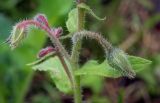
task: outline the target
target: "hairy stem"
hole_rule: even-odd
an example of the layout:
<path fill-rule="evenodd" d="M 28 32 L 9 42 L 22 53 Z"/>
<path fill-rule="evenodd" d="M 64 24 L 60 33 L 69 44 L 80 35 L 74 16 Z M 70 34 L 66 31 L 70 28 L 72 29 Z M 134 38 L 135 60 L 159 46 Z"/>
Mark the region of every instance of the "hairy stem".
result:
<path fill-rule="evenodd" d="M 43 25 L 40 23 L 36 21 L 32 20 L 26 20 L 22 22 L 18 24 L 17 23 L 17 28 L 21 28 L 22 26 L 27 25 L 25 26 L 33 25 L 40 28 L 45 31 L 46 31 L 48 36 L 52 42 L 54 46 L 55 45 L 58 49 L 59 53 L 58 56 L 61 61 L 63 66 L 64 66 L 65 71 L 72 84 L 73 87 L 73 81 L 75 81 L 74 75 L 72 70 L 69 70 L 69 69 L 66 64 L 64 58 L 65 58 L 70 62 L 71 62 L 70 57 L 68 53 L 60 42 L 59 40 L 54 34 L 51 30 L 51 29 L 44 25 Z"/>
<path fill-rule="evenodd" d="M 53 33 L 52 31 L 51 33 L 51 29 L 47 27 L 36 21 L 32 20 L 27 20 L 23 21 L 21 23 L 17 24 L 17 28 L 21 28 L 22 26 L 27 25 L 25 26 L 33 25 L 40 28 L 45 31 L 46 31 L 48 36 L 51 40 L 54 45 L 55 43 L 55 46 L 57 46 L 59 50 L 61 55 L 66 57 L 66 60 L 67 58 L 70 62 L 70 56 L 69 55 L 63 46 L 58 39 Z"/>
<path fill-rule="evenodd" d="M 81 42 L 80 40 L 77 44 L 78 45 L 74 45 L 72 51 L 71 58 L 72 66 L 73 70 L 75 70 L 79 68 L 79 63 L 78 65 L 79 60 L 79 56 L 82 43 Z M 82 96 L 81 91 L 80 80 L 80 76 L 75 76 L 74 89 L 73 87 L 74 91 L 74 102 L 77 103 L 82 103 Z M 84 26 L 85 12 L 83 9 L 77 7 L 78 9 L 78 31 L 79 31 L 83 30 Z M 77 0 L 77 5 L 86 1 L 83 0 Z"/>
<path fill-rule="evenodd" d="M 84 37 L 96 40 L 103 48 L 105 51 L 106 52 L 111 50 L 112 49 L 112 45 L 103 37 L 101 37 L 103 36 L 98 33 L 89 31 L 83 30 L 84 31 L 76 32 L 72 38 L 73 44 L 76 45 L 78 45 L 76 44 L 84 38 Z"/>
<path fill-rule="evenodd" d="M 70 73 L 68 66 L 67 65 L 64 58 L 60 55 L 60 53 L 57 53 L 58 56 L 61 62 L 61 64 L 63 65 L 64 69 L 69 79 L 70 79 L 71 84 L 73 85 L 73 79 L 72 78 L 74 78 L 72 77 L 74 75 Z M 71 74 L 71 75 L 70 74 Z"/>

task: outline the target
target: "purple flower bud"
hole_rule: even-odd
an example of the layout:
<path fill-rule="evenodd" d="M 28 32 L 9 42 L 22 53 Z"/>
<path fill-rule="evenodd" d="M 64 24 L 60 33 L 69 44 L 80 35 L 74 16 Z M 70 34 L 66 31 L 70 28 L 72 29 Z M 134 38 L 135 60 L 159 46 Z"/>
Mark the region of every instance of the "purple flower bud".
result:
<path fill-rule="evenodd" d="M 39 14 L 35 16 L 34 19 L 36 21 L 43 25 L 44 25 L 48 28 L 50 28 L 48 22 L 48 21 L 45 15 L 43 14 Z"/>
<path fill-rule="evenodd" d="M 41 50 L 38 54 L 38 58 L 44 57 L 46 55 L 52 52 L 56 51 L 56 48 L 54 48 L 50 46 L 47 47 Z"/>
<path fill-rule="evenodd" d="M 60 27 L 52 29 L 52 34 L 58 38 L 60 37 L 63 32 L 63 29 Z"/>

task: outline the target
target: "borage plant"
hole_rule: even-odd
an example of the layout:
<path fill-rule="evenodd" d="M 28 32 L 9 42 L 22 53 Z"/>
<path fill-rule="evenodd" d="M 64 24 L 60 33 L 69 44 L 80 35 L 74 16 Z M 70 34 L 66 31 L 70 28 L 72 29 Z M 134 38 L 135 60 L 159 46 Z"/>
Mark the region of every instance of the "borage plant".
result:
<path fill-rule="evenodd" d="M 85 15 L 86 13 L 90 13 L 92 15 L 97 19 L 102 20 L 106 18 L 100 18 L 94 14 L 94 13 L 90 8 L 89 6 L 85 4 L 84 0 L 77 0 L 77 7 L 70 11 L 68 19 L 66 23 L 67 28 L 70 33 L 69 35 L 65 36 L 66 37 L 62 36 L 63 30 L 61 27 L 57 28 L 53 28 L 49 26 L 49 24 L 45 15 L 41 14 L 36 15 L 33 19 L 23 21 L 18 23 L 14 26 L 11 34 L 7 41 L 10 45 L 11 48 L 14 49 L 18 46 L 23 39 L 25 39 L 28 34 L 28 30 L 30 26 L 34 26 L 43 30 L 47 33 L 47 35 L 50 39 L 52 41 L 53 45 L 45 48 L 40 51 L 38 55 L 38 60 L 32 63 L 28 64 L 29 65 L 35 70 L 44 71 L 50 74 L 50 76 L 53 80 L 57 88 L 61 91 L 65 93 L 72 94 L 74 95 L 74 102 L 77 103 L 82 103 L 82 99 L 80 81 L 82 76 L 85 75 L 91 75 L 107 77 L 116 78 L 123 76 L 129 77 L 130 78 L 134 78 L 136 74 L 135 72 L 137 72 L 144 68 L 147 64 L 150 64 L 150 61 L 147 60 L 142 58 L 128 55 L 125 53 L 119 48 L 114 47 L 100 34 L 95 32 L 89 31 L 84 29 L 84 25 Z M 99 43 L 100 45 L 103 49 L 104 50 L 106 59 L 100 64 L 95 60 L 90 60 L 82 66 L 80 67 L 78 63 L 79 61 L 79 57 L 82 41 L 83 38 L 92 39 Z M 67 37 L 71 38 L 73 44 L 71 54 L 69 54 L 60 41 L 62 37 L 63 39 L 65 38 Z"/>

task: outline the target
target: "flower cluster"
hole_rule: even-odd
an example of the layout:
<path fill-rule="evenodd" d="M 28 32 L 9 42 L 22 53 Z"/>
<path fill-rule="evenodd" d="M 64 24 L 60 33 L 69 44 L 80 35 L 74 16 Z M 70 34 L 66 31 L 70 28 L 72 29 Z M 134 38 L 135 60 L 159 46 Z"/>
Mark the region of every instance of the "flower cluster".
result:
<path fill-rule="evenodd" d="M 13 29 L 10 36 L 7 40 L 7 42 L 11 45 L 9 46 L 13 49 L 17 47 L 23 39 L 27 36 L 28 30 L 30 26 L 34 26 L 40 28 L 40 29 L 45 31 L 49 34 L 55 38 L 59 38 L 63 32 L 63 29 L 60 27 L 56 28 L 52 28 L 50 27 L 47 19 L 45 15 L 41 14 L 39 14 L 35 16 L 34 19 L 29 20 L 25 20 L 16 24 L 13 28 Z"/>

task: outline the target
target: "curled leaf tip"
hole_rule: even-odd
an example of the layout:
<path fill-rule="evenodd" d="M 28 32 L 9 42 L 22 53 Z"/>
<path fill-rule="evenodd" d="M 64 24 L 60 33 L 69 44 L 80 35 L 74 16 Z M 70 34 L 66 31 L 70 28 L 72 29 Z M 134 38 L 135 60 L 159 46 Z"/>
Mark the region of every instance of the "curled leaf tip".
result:
<path fill-rule="evenodd" d="M 96 15 L 93 11 L 88 5 L 84 3 L 80 3 L 79 5 L 78 3 L 78 7 L 84 9 L 94 17 L 99 20 L 106 20 L 106 17 L 102 18 Z"/>
<path fill-rule="evenodd" d="M 27 32 L 27 29 L 25 25 L 21 25 L 21 27 L 18 23 L 15 27 L 14 25 L 12 32 L 11 30 L 11 34 L 7 41 L 10 45 L 11 49 L 15 49 L 19 44 L 26 36 Z"/>
<path fill-rule="evenodd" d="M 121 49 L 117 48 L 114 48 L 110 50 L 107 54 L 108 63 L 111 65 L 109 66 L 111 66 L 117 70 L 122 73 L 123 76 L 126 76 L 130 78 L 134 78 L 136 74 L 135 74 L 134 70 L 133 70 L 131 65 L 127 57 L 127 56 Z"/>

